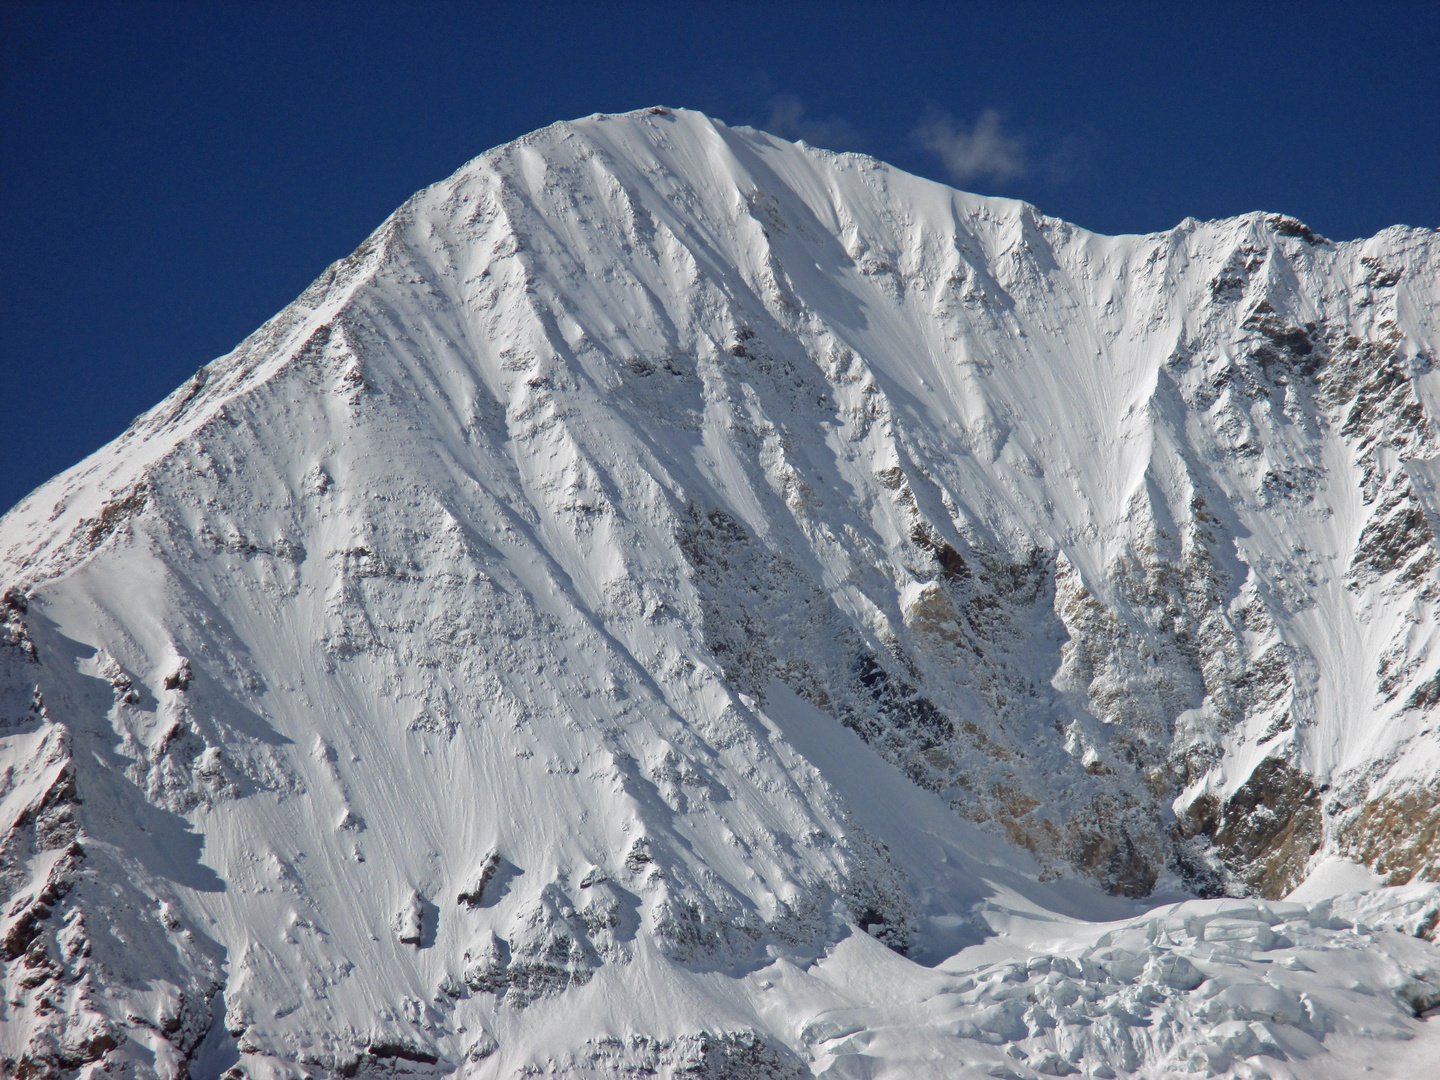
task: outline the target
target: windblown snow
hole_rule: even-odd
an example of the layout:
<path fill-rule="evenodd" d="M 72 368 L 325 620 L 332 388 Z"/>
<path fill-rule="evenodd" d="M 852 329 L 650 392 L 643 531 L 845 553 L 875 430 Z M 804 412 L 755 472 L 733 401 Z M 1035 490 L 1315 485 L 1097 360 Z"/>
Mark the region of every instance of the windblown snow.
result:
<path fill-rule="evenodd" d="M 0 521 L 0 944 L 5 964 L 0 1069 L 14 1077 L 505 1077 L 868 1078 L 1434 1075 L 1440 993 L 1440 648 L 1435 528 L 1440 524 L 1440 236 L 1410 227 L 1334 244 L 1289 217 L 1260 213 L 1143 236 L 1099 237 L 1012 201 L 964 194 L 857 155 L 838 155 L 681 111 L 656 109 L 559 124 L 489 152 L 415 197 L 284 311 L 86 461 L 40 488 Z"/>

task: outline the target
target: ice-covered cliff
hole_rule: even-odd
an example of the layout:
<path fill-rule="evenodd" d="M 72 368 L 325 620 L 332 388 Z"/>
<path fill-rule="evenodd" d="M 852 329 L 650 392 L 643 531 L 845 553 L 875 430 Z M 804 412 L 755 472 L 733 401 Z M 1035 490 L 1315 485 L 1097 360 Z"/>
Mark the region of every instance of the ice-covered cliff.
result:
<path fill-rule="evenodd" d="M 1407 227 L 1336 245 L 1289 218 L 1261 213 L 1144 236 L 1100 237 L 1006 200 L 966 195 L 856 155 L 836 155 L 681 111 L 658 109 L 556 125 L 486 154 L 415 197 L 292 305 L 89 459 L 35 492 L 0 521 L 0 944 L 6 961 L 0 1056 L 17 1075 L 419 1074 L 727 1077 L 1130 1074 L 1341 1075 L 1363 1058 L 1419 1069 L 1440 1045 L 1419 1014 L 1440 1002 L 1440 889 L 1440 661 L 1435 527 L 1440 520 L 1440 235 Z M 1334 877 L 1394 888 L 1320 901 Z"/>

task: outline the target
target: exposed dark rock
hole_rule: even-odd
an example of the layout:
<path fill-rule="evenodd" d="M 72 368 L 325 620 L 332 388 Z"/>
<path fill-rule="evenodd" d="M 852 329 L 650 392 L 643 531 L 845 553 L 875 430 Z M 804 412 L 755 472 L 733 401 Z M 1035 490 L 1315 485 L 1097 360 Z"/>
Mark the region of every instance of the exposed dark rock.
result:
<path fill-rule="evenodd" d="M 399 1059 L 428 1064 L 436 1064 L 439 1060 L 439 1056 L 411 1041 L 390 1037 L 383 1037 L 371 1041 L 367 1049 L 371 1056 L 378 1059 Z"/>
<path fill-rule="evenodd" d="M 490 851 L 484 856 L 479 867 L 471 877 L 469 882 L 457 895 L 457 903 L 473 908 L 479 905 L 482 901 L 486 887 L 490 883 L 501 863 L 501 857 L 497 851 Z"/>
<path fill-rule="evenodd" d="M 1440 703 L 1440 671 L 1435 676 L 1419 685 L 1406 701 L 1405 708 L 1410 709 L 1426 710 Z"/>
<path fill-rule="evenodd" d="M 606 1080 L 628 1077 L 652 1077 L 656 1080 L 802 1080 L 813 1075 L 810 1069 L 787 1047 L 750 1030 L 725 1032 L 705 1032 L 663 1040 L 641 1035 L 602 1037 L 562 1061 L 546 1064 L 550 1074 L 563 1078 Z"/>
<path fill-rule="evenodd" d="M 1332 244 L 1330 240 L 1313 232 L 1308 226 L 1296 219 L 1287 215 L 1272 214 L 1266 216 L 1266 221 L 1276 234 L 1285 237 L 1296 238 L 1313 245 L 1327 245 Z"/>
<path fill-rule="evenodd" d="M 1134 837 L 1122 822 L 1111 832 L 1103 832 L 1093 826 L 1083 826 L 1075 831 L 1070 848 L 1070 859 L 1074 865 L 1090 874 L 1116 894 L 1135 898 L 1147 896 L 1153 889 L 1162 865 L 1161 854 L 1153 840 Z M 1097 822 L 1114 821 L 1116 816 L 1105 809 L 1095 814 Z"/>
<path fill-rule="evenodd" d="M 0 647 L 16 648 L 30 664 L 39 663 L 38 652 L 23 617 L 28 613 L 28 606 L 22 589 L 11 587 L 0 598 Z M 7 719 L 0 715 L 0 720 Z"/>
<path fill-rule="evenodd" d="M 175 670 L 165 676 L 163 685 L 166 690 L 179 690 L 183 691 L 188 689 L 191 681 L 192 675 L 190 663 L 187 658 L 181 658 Z"/>
<path fill-rule="evenodd" d="M 149 485 L 143 480 L 118 494 L 104 505 L 96 517 L 82 520 L 76 527 L 68 543 L 74 546 L 79 554 L 86 554 L 96 549 L 113 534 L 144 510 L 150 498 Z"/>
<path fill-rule="evenodd" d="M 1336 828 L 1338 846 L 1350 857 L 1371 867 L 1391 885 L 1406 884 L 1416 880 L 1440 882 L 1440 789 L 1417 786 L 1410 790 L 1365 802 L 1355 811 L 1342 817 Z"/>
<path fill-rule="evenodd" d="M 1196 799 L 1183 814 L 1180 825 L 1183 837 L 1206 836 L 1212 840 L 1214 853 L 1237 886 L 1273 900 L 1284 896 L 1303 879 L 1305 868 L 1322 841 L 1322 816 L 1320 791 L 1311 778 L 1279 758 L 1266 758 L 1233 795 L 1223 803 L 1208 794 Z"/>

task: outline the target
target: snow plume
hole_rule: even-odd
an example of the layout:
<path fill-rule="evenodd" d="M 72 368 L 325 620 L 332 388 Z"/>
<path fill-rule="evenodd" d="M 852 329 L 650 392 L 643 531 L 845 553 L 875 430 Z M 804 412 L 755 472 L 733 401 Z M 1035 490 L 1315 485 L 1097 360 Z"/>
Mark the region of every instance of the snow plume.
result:
<path fill-rule="evenodd" d="M 831 149 L 846 150 L 857 148 L 863 141 L 860 131 L 845 118 L 838 116 L 819 118 L 807 114 L 807 106 L 797 95 L 781 92 L 769 100 L 770 111 L 762 128 L 786 138 L 803 141 L 812 145 Z"/>
<path fill-rule="evenodd" d="M 987 178 L 999 182 L 1024 176 L 1027 170 L 1024 141 L 1003 131 L 1001 114 L 993 109 L 985 109 L 970 129 L 957 125 L 950 114 L 936 110 L 912 133 L 921 144 L 940 158 L 949 176 L 957 183 L 965 183 L 978 178 Z"/>

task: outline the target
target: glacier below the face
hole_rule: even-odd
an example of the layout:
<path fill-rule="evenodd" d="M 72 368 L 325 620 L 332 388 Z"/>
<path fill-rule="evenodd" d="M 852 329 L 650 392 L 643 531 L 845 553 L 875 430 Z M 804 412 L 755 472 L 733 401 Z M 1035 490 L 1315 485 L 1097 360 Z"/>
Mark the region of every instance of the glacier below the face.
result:
<path fill-rule="evenodd" d="M 6 962 L 0 1062 L 22 1077 L 929 1077 L 1430 1075 L 1439 1001 L 1440 658 L 1436 653 L 1440 237 L 1408 227 L 1337 245 L 1283 215 L 1258 213 L 1144 236 L 1099 237 L 1013 201 L 964 194 L 882 164 L 662 108 L 559 124 L 489 152 L 411 200 L 294 303 L 91 457 L 30 495 L 0 521 L 0 945 Z"/>

